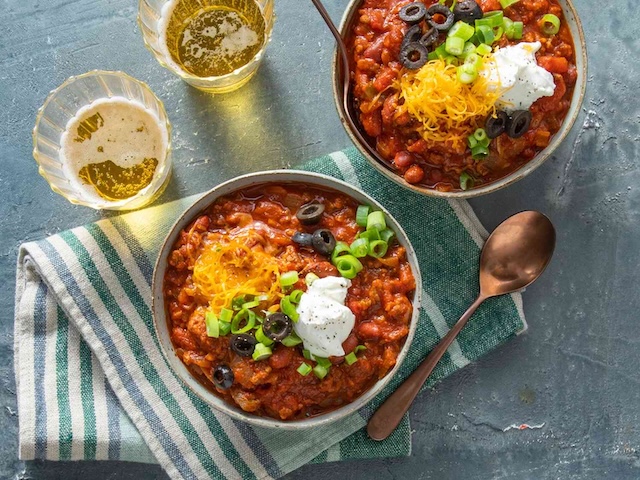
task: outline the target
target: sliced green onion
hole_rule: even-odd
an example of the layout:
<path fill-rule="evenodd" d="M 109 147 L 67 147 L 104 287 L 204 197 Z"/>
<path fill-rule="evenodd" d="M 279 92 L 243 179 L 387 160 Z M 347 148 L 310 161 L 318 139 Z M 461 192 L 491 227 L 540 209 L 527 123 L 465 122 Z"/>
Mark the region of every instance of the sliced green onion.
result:
<path fill-rule="evenodd" d="M 375 240 L 369 244 L 369 255 L 375 258 L 382 258 L 386 254 L 388 249 L 388 245 L 385 241 L 381 240 Z"/>
<path fill-rule="evenodd" d="M 514 21 L 507 17 L 503 17 L 503 23 L 502 25 L 504 29 L 505 34 L 509 39 L 509 32 L 512 31 Z"/>
<path fill-rule="evenodd" d="M 428 55 L 427 60 L 430 61 L 436 60 L 440 58 L 441 58 L 435 50 L 433 51 L 428 53 Z"/>
<path fill-rule="evenodd" d="M 466 59 L 469 55 L 477 53 L 476 52 L 476 46 L 472 43 L 470 42 L 466 42 L 462 53 L 461 56 Z"/>
<path fill-rule="evenodd" d="M 476 53 L 479 55 L 484 56 L 488 55 L 492 53 L 492 48 L 491 46 L 484 43 L 482 43 L 477 47 L 476 48 Z"/>
<path fill-rule="evenodd" d="M 465 59 L 464 63 L 472 66 L 477 70 L 479 70 L 482 66 L 483 60 L 482 62 L 482 57 L 475 53 L 470 53 Z"/>
<path fill-rule="evenodd" d="M 387 228 L 380 232 L 380 240 L 382 240 L 387 243 L 390 243 L 391 239 L 395 236 L 395 232 L 391 229 Z"/>
<path fill-rule="evenodd" d="M 280 308 L 282 312 L 290 318 L 293 322 L 297 322 L 299 317 L 295 307 L 291 301 L 289 296 L 284 296 L 280 302 Z"/>
<path fill-rule="evenodd" d="M 380 232 L 379 230 L 374 228 L 375 229 L 370 229 L 362 232 L 357 236 L 360 238 L 364 238 L 370 241 L 376 240 L 380 239 Z"/>
<path fill-rule="evenodd" d="M 328 369 L 320 365 L 316 365 L 316 366 L 312 368 L 313 372 L 316 376 L 318 378 L 321 380 L 326 377 L 328 373 Z"/>
<path fill-rule="evenodd" d="M 261 343 L 257 343 L 253 352 L 252 357 L 255 361 L 260 361 L 266 359 L 272 355 L 272 349 L 268 346 Z"/>
<path fill-rule="evenodd" d="M 220 336 L 225 336 L 229 334 L 231 330 L 231 322 L 219 321 L 218 323 Z"/>
<path fill-rule="evenodd" d="M 367 218 L 367 230 L 375 229 L 379 231 L 386 229 L 386 223 L 383 211 L 374 211 L 369 214 Z"/>
<path fill-rule="evenodd" d="M 445 62 L 448 65 L 452 65 L 457 66 L 459 65 L 459 61 L 458 57 L 451 55 L 448 56 L 444 58 Z"/>
<path fill-rule="evenodd" d="M 501 38 L 504 33 L 504 29 L 502 26 L 498 26 L 493 28 L 494 38 L 493 42 L 495 42 L 499 40 Z"/>
<path fill-rule="evenodd" d="M 328 358 L 320 357 L 315 357 L 315 360 L 317 364 L 322 366 L 326 368 L 328 368 L 332 365 L 330 360 Z"/>
<path fill-rule="evenodd" d="M 216 316 L 213 312 L 208 311 L 205 316 L 206 333 L 209 337 L 218 338 L 219 336 L 219 324 L 218 320 Z"/>
<path fill-rule="evenodd" d="M 499 0 L 500 4 L 503 9 L 505 9 L 519 2 L 519 0 Z"/>
<path fill-rule="evenodd" d="M 302 296 L 304 292 L 301 290 L 296 289 L 292 291 L 289 295 L 290 301 L 295 304 L 299 304 Z"/>
<path fill-rule="evenodd" d="M 242 309 L 236 314 L 231 323 L 231 330 L 233 334 L 245 333 L 251 330 L 255 325 L 256 320 L 256 316 L 254 312 L 250 310 Z M 241 326 L 243 322 L 244 322 L 244 326 Z"/>
<path fill-rule="evenodd" d="M 242 309 L 242 305 L 246 302 L 245 294 L 237 297 L 232 300 L 232 309 L 237 311 Z"/>
<path fill-rule="evenodd" d="M 517 40 L 521 39 L 523 34 L 523 22 L 519 21 L 517 21 L 513 23 L 512 39 Z"/>
<path fill-rule="evenodd" d="M 471 149 L 472 157 L 475 159 L 482 159 L 489 155 L 489 149 L 485 146 L 480 144 L 475 146 L 475 147 Z"/>
<path fill-rule="evenodd" d="M 347 364 L 347 365 L 351 365 L 357 362 L 358 359 L 357 358 L 354 352 L 350 352 L 352 353 L 347 354 L 344 359 Z"/>
<path fill-rule="evenodd" d="M 365 257 L 368 254 L 369 242 L 366 238 L 357 238 L 350 246 L 351 253 L 356 257 L 359 258 Z"/>
<path fill-rule="evenodd" d="M 303 376 L 307 376 L 313 370 L 311 366 L 304 362 L 300 364 L 300 365 L 297 369 L 298 373 Z"/>
<path fill-rule="evenodd" d="M 292 347 L 298 345 L 302 343 L 302 339 L 299 338 L 298 335 L 293 332 L 288 336 L 284 338 L 281 342 L 284 346 L 288 347 Z"/>
<path fill-rule="evenodd" d="M 232 310 L 226 308 L 222 308 L 219 315 L 219 318 L 221 322 L 226 322 L 228 323 L 232 321 L 233 314 Z"/>
<path fill-rule="evenodd" d="M 269 338 L 264 334 L 262 326 L 259 326 L 255 333 L 255 337 L 257 341 L 267 346 L 271 346 L 274 342 L 273 340 Z"/>
<path fill-rule="evenodd" d="M 447 37 L 445 44 L 445 48 L 446 52 L 452 55 L 457 56 L 461 55 L 464 49 L 465 41 L 464 39 L 457 37 Z"/>
<path fill-rule="evenodd" d="M 461 189 L 466 191 L 467 189 L 472 188 L 474 184 L 474 180 L 473 179 L 468 173 L 464 172 L 462 172 L 460 176 L 460 187 Z"/>
<path fill-rule="evenodd" d="M 303 349 L 302 354 L 303 352 L 303 357 L 308 360 L 313 360 L 314 358 L 312 354 L 311 354 L 309 350 L 305 349 Z"/>
<path fill-rule="evenodd" d="M 448 37 L 452 37 L 459 38 L 466 42 L 473 36 L 475 32 L 474 27 L 462 21 L 458 21 L 451 27 L 448 33 Z"/>
<path fill-rule="evenodd" d="M 487 135 L 486 131 L 482 128 L 477 128 L 474 133 L 474 137 L 479 143 L 482 142 L 488 138 Z"/>
<path fill-rule="evenodd" d="M 333 251 L 331 256 L 332 262 L 334 262 L 335 264 L 336 259 L 344 255 L 350 255 L 351 253 L 349 245 L 346 242 L 338 241 Z"/>
<path fill-rule="evenodd" d="M 299 279 L 298 272 L 296 271 L 289 271 L 282 274 L 281 273 L 280 280 L 280 284 L 282 287 L 286 287 L 294 285 L 298 280 Z"/>
<path fill-rule="evenodd" d="M 560 19 L 556 15 L 552 14 L 545 14 L 541 20 L 542 25 L 541 26 L 542 31 L 547 35 L 553 35 L 558 33 L 560 28 Z"/>
<path fill-rule="evenodd" d="M 443 43 L 437 47 L 434 51 L 433 54 L 434 52 L 437 56 L 437 58 L 444 59 L 448 54 L 445 48 L 445 44 Z"/>
<path fill-rule="evenodd" d="M 319 276 L 314 273 L 310 272 L 305 276 L 305 282 L 307 286 L 309 286 L 316 280 L 320 278 Z"/>
<path fill-rule="evenodd" d="M 476 34 L 480 42 L 489 45 L 493 43 L 495 39 L 495 35 L 492 27 L 485 25 L 481 25 L 476 27 Z"/>
<path fill-rule="evenodd" d="M 248 310 L 256 307 L 260 305 L 260 301 L 258 300 L 254 300 L 250 302 L 246 302 L 242 305 L 242 309 L 246 309 Z"/>
<path fill-rule="evenodd" d="M 353 352 L 358 353 L 360 351 L 366 350 L 366 346 L 362 345 L 359 345 L 354 348 Z"/>
<path fill-rule="evenodd" d="M 475 20 L 476 33 L 477 35 L 477 28 L 480 26 L 487 26 L 491 28 L 496 27 L 502 25 L 503 21 L 503 13 L 500 9 L 495 11 L 491 11 L 484 14 L 482 19 Z"/>
<path fill-rule="evenodd" d="M 476 80 L 478 76 L 478 72 L 476 68 L 469 64 L 464 64 L 457 67 L 457 77 L 458 81 L 464 84 L 469 84 Z"/>
<path fill-rule="evenodd" d="M 469 148 L 474 148 L 477 144 L 478 143 L 474 135 L 472 134 L 468 136 L 467 141 Z"/>
<path fill-rule="evenodd" d="M 357 225 L 362 227 L 366 227 L 367 223 L 367 219 L 369 214 L 372 208 L 368 205 L 359 205 L 356 212 L 356 223 Z"/>
<path fill-rule="evenodd" d="M 337 258 L 334 264 L 338 270 L 341 275 L 346 278 L 351 279 L 355 278 L 357 274 L 361 271 L 363 267 L 361 262 L 353 255 L 344 255 Z"/>

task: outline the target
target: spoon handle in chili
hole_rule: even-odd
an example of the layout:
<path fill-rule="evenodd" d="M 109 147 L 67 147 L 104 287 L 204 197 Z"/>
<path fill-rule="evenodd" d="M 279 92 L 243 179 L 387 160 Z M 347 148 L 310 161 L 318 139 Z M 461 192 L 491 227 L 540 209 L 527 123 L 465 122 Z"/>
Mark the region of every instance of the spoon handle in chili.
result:
<path fill-rule="evenodd" d="M 377 410 L 369 420 L 367 428 L 368 435 L 374 440 L 384 440 L 393 432 L 400 422 L 403 416 L 408 410 L 423 385 L 441 358 L 477 308 L 487 297 L 480 295 L 411 375 L 395 390 Z"/>

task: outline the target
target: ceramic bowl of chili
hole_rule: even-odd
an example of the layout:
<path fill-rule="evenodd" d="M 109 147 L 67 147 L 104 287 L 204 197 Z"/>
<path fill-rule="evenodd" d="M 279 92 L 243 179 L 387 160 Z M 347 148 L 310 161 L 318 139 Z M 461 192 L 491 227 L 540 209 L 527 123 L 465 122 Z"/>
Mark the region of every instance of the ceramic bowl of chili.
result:
<path fill-rule="evenodd" d="M 240 176 L 217 186 L 200 198 L 180 216 L 170 230 L 159 252 L 152 280 L 154 326 L 162 351 L 174 374 L 198 396 L 216 410 L 255 426 L 294 430 L 306 429 L 334 422 L 356 412 L 370 401 L 385 387 L 401 366 L 414 336 L 421 302 L 421 279 L 415 251 L 402 228 L 382 205 L 360 190 L 344 182 L 322 174 L 288 170 L 277 170 Z M 226 235 L 226 229 L 230 229 L 229 243 L 250 230 L 256 243 L 265 242 L 265 253 L 275 245 L 280 267 L 290 259 L 302 258 L 309 269 L 298 272 L 279 272 L 279 281 L 288 303 L 296 304 L 302 320 L 301 294 L 321 280 L 338 282 L 349 288 L 343 307 L 352 310 L 356 321 L 343 345 L 345 357 L 308 357 L 307 337 L 302 335 L 288 348 L 287 340 L 295 337 L 284 317 L 296 315 L 282 300 L 277 308 L 266 308 L 268 295 L 242 298 L 243 305 L 236 308 L 237 297 L 215 316 L 208 312 L 199 316 L 197 309 L 210 309 L 213 301 L 199 293 L 190 293 L 183 299 L 185 285 L 196 277 L 199 266 L 187 257 L 201 258 L 211 239 Z M 365 269 L 352 271 L 349 262 L 340 265 L 342 255 L 349 247 L 355 257 L 357 245 L 367 244 L 383 248 L 371 258 L 359 258 Z M 247 333 L 232 336 L 226 329 L 239 327 L 236 321 L 246 307 L 256 313 L 251 318 L 257 329 L 245 327 Z M 238 254 L 262 256 L 254 260 L 264 268 L 270 262 L 263 255 L 263 244 Z M 301 408 L 311 397 L 331 399 L 331 404 Z M 367 232 L 381 228 L 380 235 L 389 241 L 365 240 Z M 219 243 L 208 253 L 228 260 L 230 252 L 220 252 Z M 378 336 L 367 333 L 374 317 L 382 333 Z M 208 273 L 212 283 L 222 284 L 220 269 Z M 302 199 L 319 199 L 326 204 L 298 205 Z M 382 288 L 388 298 L 368 298 Z M 380 222 L 384 225 L 362 226 L 365 222 Z M 191 234 L 195 232 L 200 237 L 192 242 Z M 380 285 L 368 288 L 371 281 Z"/>
<path fill-rule="evenodd" d="M 419 2 L 408 0 L 350 0 L 339 28 L 349 52 L 351 82 L 347 102 L 359 133 L 355 134 L 344 112 L 343 70 L 337 51 L 333 63 L 333 89 L 337 110 L 348 135 L 361 152 L 377 170 L 393 181 L 422 194 L 439 197 L 468 198 L 494 192 L 523 178 L 544 163 L 569 133 L 578 115 L 585 94 L 587 65 L 586 46 L 582 27 L 572 0 L 462 0 L 455 2 L 430 0 Z M 426 142 L 421 125 L 431 120 L 412 115 L 421 105 L 401 106 L 405 100 L 402 79 L 419 71 L 428 62 L 441 60 L 443 69 L 458 68 L 458 78 L 469 84 L 478 77 L 478 65 L 499 50 L 522 42 L 540 42 L 541 48 L 535 53 L 538 66 L 552 74 L 555 89 L 522 111 L 511 111 L 506 115 L 498 109 L 471 120 L 472 127 L 462 138 L 444 139 L 442 145 Z M 444 120 L 443 132 L 448 133 Z M 474 55 L 468 56 L 468 47 Z"/>

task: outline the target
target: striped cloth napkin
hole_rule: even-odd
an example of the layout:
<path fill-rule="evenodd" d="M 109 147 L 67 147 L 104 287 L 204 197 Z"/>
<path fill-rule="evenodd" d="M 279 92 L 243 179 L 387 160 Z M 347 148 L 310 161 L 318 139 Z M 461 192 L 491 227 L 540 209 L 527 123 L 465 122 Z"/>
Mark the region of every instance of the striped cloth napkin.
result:
<path fill-rule="evenodd" d="M 193 197 L 112 218 L 23 245 L 18 258 L 15 330 L 15 366 L 18 391 L 20 458 L 58 460 L 109 459 L 159 463 L 173 479 L 277 478 L 309 462 L 408 455 L 410 451 L 410 431 L 407 418 L 390 438 L 380 443 L 369 440 L 363 428 L 372 411 L 413 370 L 472 301 L 478 292 L 477 271 L 480 247 L 487 235 L 466 202 L 426 198 L 394 184 L 370 167 L 353 148 L 311 161 L 302 168 L 335 176 L 365 190 L 381 201 L 404 227 L 418 253 L 423 280 L 423 304 L 415 340 L 399 373 L 374 402 L 344 421 L 305 432 L 286 432 L 251 427 L 212 410 L 178 380 L 163 358 L 154 333 L 150 308 L 152 266 L 167 230 L 181 212 L 193 201 Z M 527 328 L 519 294 L 492 299 L 483 304 L 443 358 L 429 380 L 430 386 Z"/>

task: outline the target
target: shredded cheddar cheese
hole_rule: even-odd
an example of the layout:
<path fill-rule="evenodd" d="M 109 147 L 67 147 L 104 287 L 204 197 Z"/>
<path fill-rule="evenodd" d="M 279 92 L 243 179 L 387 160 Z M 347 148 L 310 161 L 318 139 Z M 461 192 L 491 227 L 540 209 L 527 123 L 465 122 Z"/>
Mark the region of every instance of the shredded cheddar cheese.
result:
<path fill-rule="evenodd" d="M 495 104 L 501 93 L 497 86 L 491 85 L 485 76 L 481 75 L 471 85 L 464 84 L 457 80 L 457 66 L 448 64 L 443 60 L 431 60 L 418 70 L 404 72 L 394 86 L 400 93 L 400 98 L 405 101 L 399 108 L 398 115 L 407 112 L 421 124 L 417 131 L 430 147 L 445 143 L 456 150 L 465 149 L 467 138 L 477 127 L 480 120 L 495 112 Z"/>
<path fill-rule="evenodd" d="M 276 259 L 259 248 L 249 247 L 246 242 L 248 237 L 236 237 L 206 244 L 196 261 L 193 270 L 192 278 L 198 293 L 208 299 L 211 310 L 218 315 L 222 308 L 228 308 L 235 297 L 242 295 L 267 296 L 266 302 L 270 304 L 277 302 L 282 295 L 279 286 L 280 273 Z"/>

